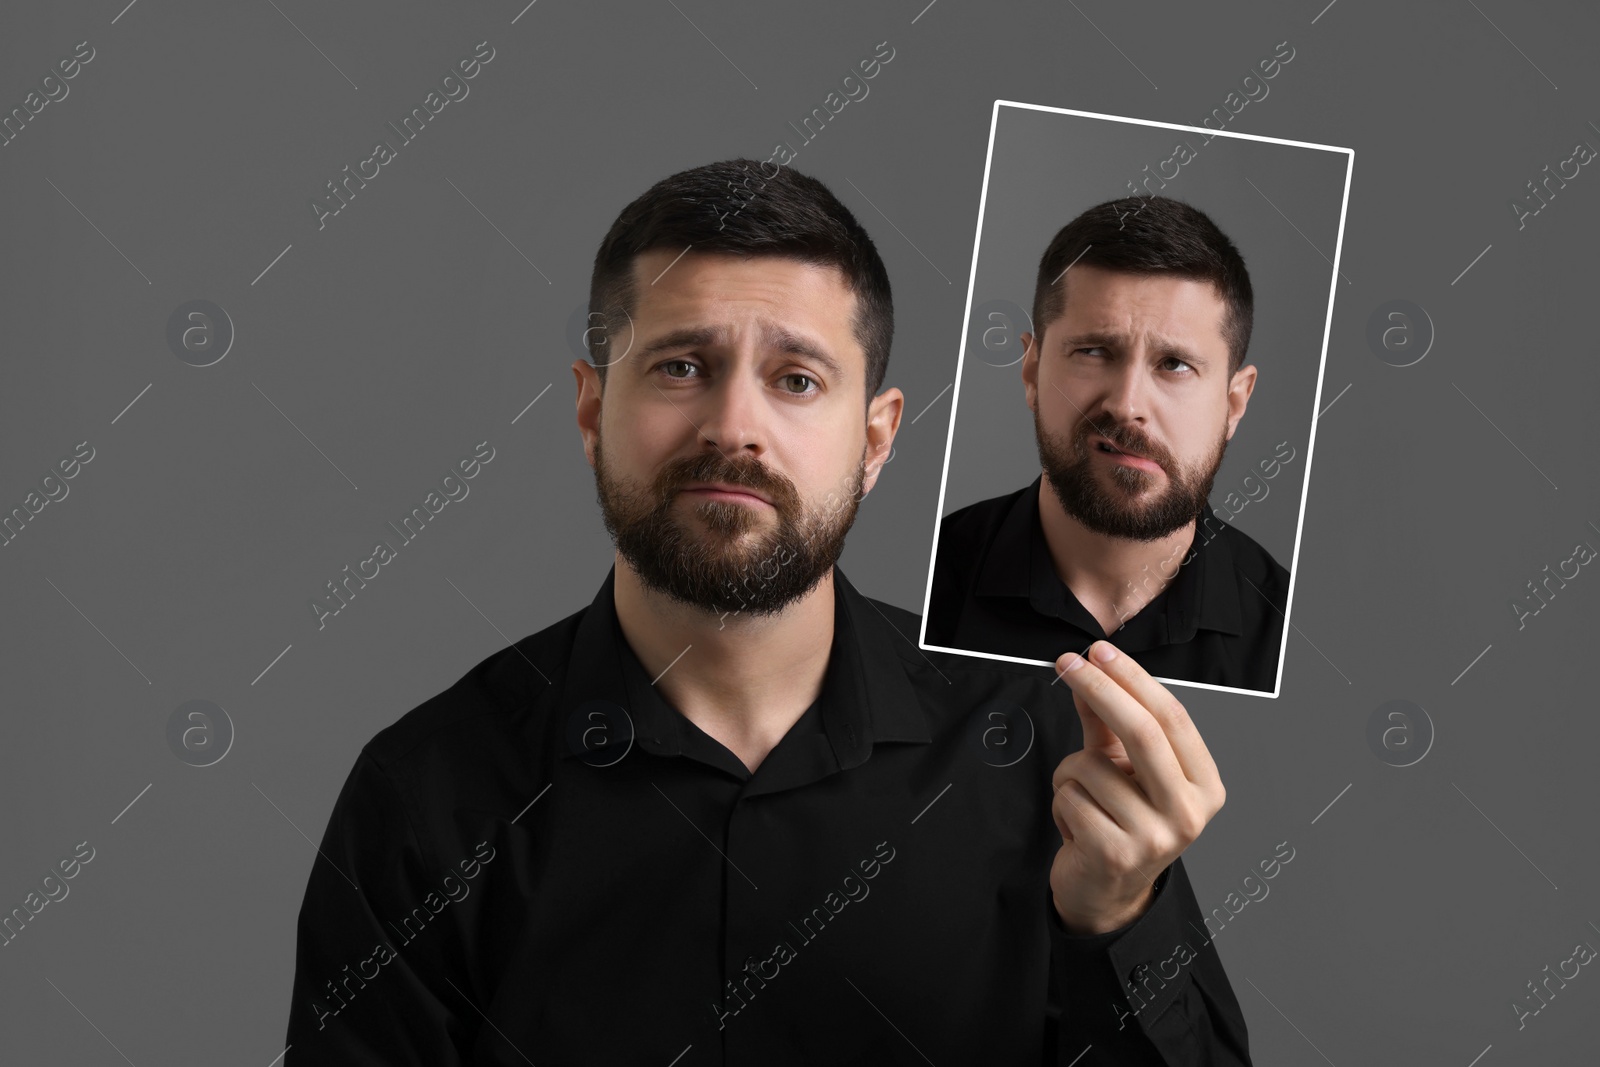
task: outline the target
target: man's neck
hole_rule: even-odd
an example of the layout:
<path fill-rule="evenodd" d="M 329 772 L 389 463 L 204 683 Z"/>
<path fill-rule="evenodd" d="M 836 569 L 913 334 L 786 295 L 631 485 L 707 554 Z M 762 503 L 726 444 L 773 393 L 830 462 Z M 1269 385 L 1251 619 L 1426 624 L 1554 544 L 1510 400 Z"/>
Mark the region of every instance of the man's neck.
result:
<path fill-rule="evenodd" d="M 834 634 L 835 598 L 832 569 L 815 588 L 774 615 L 761 616 L 735 611 L 723 615 L 685 605 L 645 586 L 619 553 L 615 558 L 614 605 L 623 635 L 667 704 L 737 755 L 752 772 L 817 698 L 826 673 Z"/>
<path fill-rule="evenodd" d="M 1164 538 L 1148 542 L 1106 535 L 1090 529 L 1066 512 L 1047 477 L 1040 478 L 1038 506 L 1042 527 L 1055 572 L 1110 636 L 1171 583 L 1194 540 L 1196 525 L 1194 520 Z"/>

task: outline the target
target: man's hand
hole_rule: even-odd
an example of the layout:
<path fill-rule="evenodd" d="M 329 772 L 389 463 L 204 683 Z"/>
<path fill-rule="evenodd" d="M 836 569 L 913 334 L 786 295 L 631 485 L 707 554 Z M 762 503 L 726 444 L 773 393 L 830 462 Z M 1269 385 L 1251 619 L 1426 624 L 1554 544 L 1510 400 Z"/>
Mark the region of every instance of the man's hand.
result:
<path fill-rule="evenodd" d="M 1108 932 L 1129 924 L 1149 907 L 1155 878 L 1194 841 L 1225 801 L 1225 792 L 1214 761 L 1183 705 L 1145 670 L 1104 640 L 1090 645 L 1090 662 L 1070 652 L 1056 661 L 1057 674 L 1070 686 L 1083 729 L 1084 748 L 1067 756 L 1054 771 L 1052 815 L 1064 842 L 1053 863 L 1050 880 L 1054 905 L 1067 931 L 1082 934 Z"/>

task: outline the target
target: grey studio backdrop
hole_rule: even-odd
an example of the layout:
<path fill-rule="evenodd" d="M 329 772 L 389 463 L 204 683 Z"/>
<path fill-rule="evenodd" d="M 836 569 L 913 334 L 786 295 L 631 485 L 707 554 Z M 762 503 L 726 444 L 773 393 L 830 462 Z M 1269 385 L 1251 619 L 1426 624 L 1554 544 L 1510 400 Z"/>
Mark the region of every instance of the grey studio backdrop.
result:
<path fill-rule="evenodd" d="M 1034 424 L 1022 387 L 1020 332 L 1038 330 L 1030 318 L 1038 262 L 1057 231 L 1079 213 L 1108 199 L 1152 191 L 1187 202 L 1205 212 L 1238 247 L 1251 275 L 1255 316 L 1245 364 L 1258 367 L 1258 379 L 1213 485 L 1212 504 L 1221 518 L 1252 536 L 1286 569 L 1292 565 L 1305 483 L 1336 251 L 1351 155 L 1346 151 L 1261 141 L 1254 138 L 1045 111 L 1001 101 L 996 108 L 959 385 L 952 398 L 951 441 L 941 514 L 1025 486 L 1040 473 Z M 1292 58 L 1269 78 L 1256 78 L 1249 91 L 1264 103 L 1299 53 L 1283 49 Z"/>
<path fill-rule="evenodd" d="M 1224 909 L 1218 942 L 1262 1064 L 1592 1063 L 1599 982 L 1574 948 L 1600 944 L 1591 673 L 1600 585 L 1577 545 L 1598 546 L 1592 244 L 1600 190 L 1576 144 L 1599 145 L 1594 13 L 1577 5 L 1437 2 L 1182 5 L 902 3 L 350 4 L 117 1 L 8 4 L 0 15 L 0 102 L 28 112 L 0 150 L 5 225 L 0 496 L 8 510 L 56 493 L 0 551 L 4 688 L 0 899 L 7 912 L 35 900 L 58 863 L 92 855 L 0 950 L 0 1058 L 7 1062 L 269 1065 L 284 1050 L 296 909 L 335 794 L 367 739 L 490 653 L 588 604 L 611 559 L 573 419 L 572 334 L 596 245 L 619 208 L 662 175 L 714 159 L 793 148 L 792 165 L 827 182 L 875 235 L 895 284 L 898 330 L 888 380 L 908 397 L 894 457 L 861 510 L 841 566 L 868 595 L 916 607 L 925 588 L 992 102 L 1003 98 L 1191 125 L 1225 107 L 1229 129 L 1353 148 L 1354 175 L 1281 698 L 1180 690 L 1228 785 L 1227 804 L 1186 856 L 1202 910 Z M 416 540 L 320 629 L 309 604 L 486 440 L 494 456 Z M 494 58 L 332 218 L 310 206 L 483 41 Z M 808 142 L 793 128 L 886 40 L 894 58 Z M 1296 50 L 1265 97 L 1232 110 L 1244 79 L 1285 40 Z M 221 708 L 234 736 L 210 767 L 184 762 L 222 738 L 222 719 L 172 721 L 190 700 Z M 1285 841 L 1294 854 L 1273 879 L 1246 881 Z M 168 320 L 199 299 L 216 310 L 176 332 Z M 193 366 L 228 327 L 235 333 L 223 359 Z M 73 78 L 43 82 L 87 40 Z"/>

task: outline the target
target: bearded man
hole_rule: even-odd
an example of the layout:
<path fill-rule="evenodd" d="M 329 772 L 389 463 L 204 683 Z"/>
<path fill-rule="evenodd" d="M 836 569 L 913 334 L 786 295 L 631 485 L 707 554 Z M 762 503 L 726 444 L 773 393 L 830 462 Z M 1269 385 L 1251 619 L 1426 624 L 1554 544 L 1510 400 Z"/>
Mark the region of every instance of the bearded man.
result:
<path fill-rule="evenodd" d="M 1179 858 L 1225 799 L 1216 765 L 1179 702 L 1110 642 L 1062 656 L 1056 672 L 918 650 L 916 614 L 859 593 L 835 563 L 858 508 L 888 459 L 905 398 L 883 384 L 894 320 L 887 274 L 869 236 L 820 181 L 734 159 L 668 176 L 624 208 L 599 248 L 591 280 L 589 359 L 574 361 L 576 423 L 617 553 L 591 604 L 483 660 L 455 684 L 382 729 L 362 750 L 330 817 L 300 913 L 286 1065 L 612 1065 L 987 1064 L 1248 1065 L 1245 1024 Z"/>
<path fill-rule="evenodd" d="M 1208 502 L 1213 481 L 1255 386 L 1258 368 L 1244 365 L 1251 332 L 1253 300 L 1249 275 L 1235 246 L 1203 212 L 1179 201 L 1159 196 L 1108 201 L 1085 211 L 1057 232 L 1039 263 L 1032 315 L 1035 332 L 1024 332 L 1021 379 L 1034 426 L 1042 474 L 1026 488 L 966 506 L 941 519 L 929 588 L 925 645 L 1044 662 L 1115 635 L 1117 645 L 1161 678 L 1272 693 L 1276 689 L 1290 573 L 1250 536 L 1216 518 Z"/>

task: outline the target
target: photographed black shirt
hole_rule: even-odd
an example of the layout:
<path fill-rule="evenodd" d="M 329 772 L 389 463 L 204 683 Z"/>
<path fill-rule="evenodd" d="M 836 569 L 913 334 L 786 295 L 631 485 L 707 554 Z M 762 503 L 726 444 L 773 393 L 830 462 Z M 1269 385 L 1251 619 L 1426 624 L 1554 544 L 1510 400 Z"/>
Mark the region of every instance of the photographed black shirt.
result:
<path fill-rule="evenodd" d="M 1197 520 L 1194 542 L 1176 565 L 1177 574 L 1162 588 L 1164 576 L 1155 570 L 1133 586 L 1161 591 L 1109 635 L 1060 578 L 1053 565 L 1038 511 L 1042 474 L 1024 489 L 969 505 L 947 515 L 941 523 L 930 590 L 925 643 L 945 648 L 1053 662 L 1065 651 L 1084 652 L 1094 640 L 1107 639 L 1131 655 L 1154 677 L 1271 692 L 1275 690 L 1289 587 L 1289 572 L 1248 535 L 1217 518 L 1208 503 Z"/>
<path fill-rule="evenodd" d="M 1249 1064 L 1246 1027 L 1180 859 L 1159 875 L 1152 906 L 1128 927 L 1102 935 L 1069 936 L 1051 906 L 1048 874 L 1061 840 L 1050 813 L 1052 770 L 1083 742 L 1070 691 L 1049 669 L 918 650 L 916 614 L 862 596 L 835 567 L 835 635 L 821 693 L 755 771 L 665 702 L 622 635 L 614 608 L 614 568 L 589 606 L 481 661 L 457 682 L 381 731 L 363 748 L 340 792 L 312 866 L 299 919 L 285 1066 L 644 1065 L 1108 1065 Z"/>

